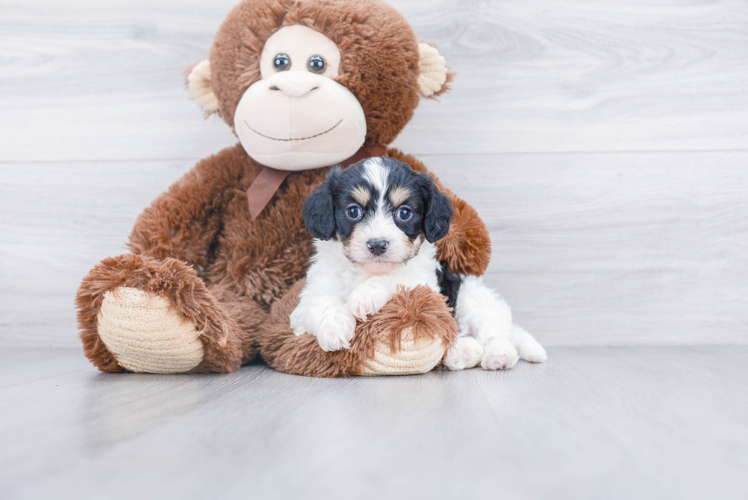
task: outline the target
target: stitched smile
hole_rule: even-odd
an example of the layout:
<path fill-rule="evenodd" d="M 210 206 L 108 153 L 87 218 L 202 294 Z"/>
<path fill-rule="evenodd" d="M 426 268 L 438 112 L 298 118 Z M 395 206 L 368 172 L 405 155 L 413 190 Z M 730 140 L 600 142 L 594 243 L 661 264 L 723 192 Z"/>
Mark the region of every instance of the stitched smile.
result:
<path fill-rule="evenodd" d="M 290 138 L 286 139 L 278 138 L 271 137 L 263 134 L 254 129 L 244 120 L 245 125 L 252 131 L 258 135 L 271 140 L 277 141 L 281 141 L 285 142 L 306 140 L 318 137 L 327 133 L 334 129 L 342 123 L 342 118 L 340 121 L 326 131 L 311 136 L 300 138 Z"/>

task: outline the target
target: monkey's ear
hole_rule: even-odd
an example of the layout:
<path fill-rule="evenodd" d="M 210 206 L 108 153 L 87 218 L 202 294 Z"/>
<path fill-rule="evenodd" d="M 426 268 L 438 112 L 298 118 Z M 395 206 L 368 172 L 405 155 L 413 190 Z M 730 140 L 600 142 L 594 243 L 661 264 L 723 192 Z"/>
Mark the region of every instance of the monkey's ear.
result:
<path fill-rule="evenodd" d="M 219 111 L 218 102 L 211 85 L 211 72 L 209 60 L 203 60 L 190 69 L 187 78 L 187 83 L 193 99 L 209 114 Z"/>
<path fill-rule="evenodd" d="M 452 79 L 453 73 L 449 72 L 445 59 L 440 54 L 436 48 L 426 43 L 419 43 L 419 67 L 420 73 L 417 81 L 420 95 L 429 98 L 435 97 L 449 90 L 448 84 Z"/>

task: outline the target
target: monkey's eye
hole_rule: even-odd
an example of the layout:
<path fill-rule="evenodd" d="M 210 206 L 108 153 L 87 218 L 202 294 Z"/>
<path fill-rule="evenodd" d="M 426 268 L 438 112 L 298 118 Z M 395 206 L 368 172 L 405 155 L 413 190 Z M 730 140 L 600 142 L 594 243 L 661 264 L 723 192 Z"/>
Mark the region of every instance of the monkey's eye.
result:
<path fill-rule="evenodd" d="M 399 220 L 403 221 L 407 221 L 411 217 L 412 213 L 411 209 L 407 206 L 402 206 L 396 211 L 396 216 Z"/>
<path fill-rule="evenodd" d="M 325 70 L 325 61 L 321 56 L 315 55 L 310 57 L 308 61 L 308 66 L 309 70 L 315 73 L 323 73 Z"/>
<path fill-rule="evenodd" d="M 288 55 L 284 54 L 279 54 L 275 56 L 274 62 L 274 66 L 277 71 L 284 71 L 289 69 L 291 65 L 291 61 Z"/>
<path fill-rule="evenodd" d="M 346 212 L 348 218 L 355 221 L 360 219 L 362 216 L 362 208 L 358 205 L 352 204 L 347 207 Z"/>

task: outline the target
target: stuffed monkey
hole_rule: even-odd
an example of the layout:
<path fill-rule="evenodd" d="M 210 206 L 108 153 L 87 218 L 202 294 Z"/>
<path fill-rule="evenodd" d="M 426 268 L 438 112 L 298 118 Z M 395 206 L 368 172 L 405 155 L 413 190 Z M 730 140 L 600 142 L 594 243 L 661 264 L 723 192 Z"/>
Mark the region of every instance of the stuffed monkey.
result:
<path fill-rule="evenodd" d="M 198 372 L 230 372 L 259 356 L 276 370 L 303 375 L 329 377 L 360 375 L 422 373 L 438 365 L 455 336 L 456 325 L 443 297 L 424 287 L 398 293 L 379 313 L 358 324 L 350 349 L 325 353 L 312 335 L 294 336 L 288 318 L 296 305 L 313 248 L 301 214 L 302 201 L 320 185 L 331 165 L 348 165 L 361 158 L 387 155 L 405 162 L 419 172 L 427 169 L 415 158 L 388 146 L 411 118 L 420 98 L 434 97 L 446 91 L 451 75 L 435 47 L 418 42 L 412 29 L 401 15 L 380 0 L 244 0 L 230 12 L 217 33 L 208 59 L 191 68 L 187 82 L 194 98 L 207 112 L 221 116 L 241 142 L 201 161 L 139 216 L 129 240 L 131 254 L 105 259 L 84 278 L 77 295 L 78 320 L 85 354 L 99 370 L 159 373 Z M 435 181 L 452 201 L 455 215 L 448 235 L 438 243 L 439 258 L 454 273 L 482 275 L 490 259 L 490 235 L 474 209 Z"/>

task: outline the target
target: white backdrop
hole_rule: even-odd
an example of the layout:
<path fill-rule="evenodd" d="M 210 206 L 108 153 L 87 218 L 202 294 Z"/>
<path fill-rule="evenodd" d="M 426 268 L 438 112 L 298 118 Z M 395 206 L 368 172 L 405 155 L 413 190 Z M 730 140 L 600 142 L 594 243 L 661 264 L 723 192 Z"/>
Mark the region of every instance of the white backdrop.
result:
<path fill-rule="evenodd" d="M 517 319 L 547 345 L 691 344 L 748 343 L 748 5 L 743 1 L 584 1 L 392 0 L 424 40 L 436 44 L 457 74 L 451 93 L 423 103 L 395 146 L 421 157 L 442 180 L 477 208 L 492 230 L 495 251 L 487 279 L 512 303 Z M 73 299 L 79 280 L 102 258 L 125 252 L 124 243 L 139 211 L 197 161 L 236 142 L 228 127 L 216 118 L 205 120 L 184 89 L 183 70 L 207 55 L 215 30 L 235 1 L 157 0 L 80 1 L 4 0 L 0 6 L 0 346 L 78 346 Z"/>

